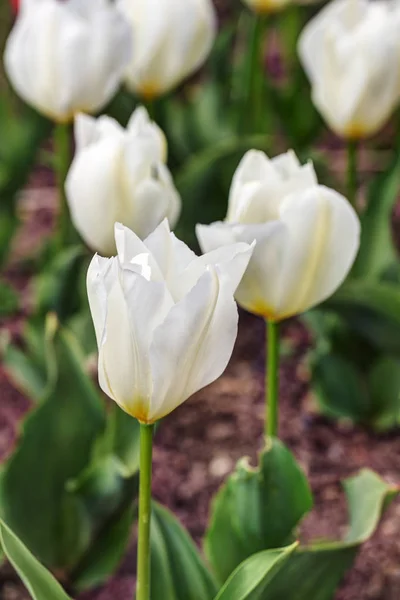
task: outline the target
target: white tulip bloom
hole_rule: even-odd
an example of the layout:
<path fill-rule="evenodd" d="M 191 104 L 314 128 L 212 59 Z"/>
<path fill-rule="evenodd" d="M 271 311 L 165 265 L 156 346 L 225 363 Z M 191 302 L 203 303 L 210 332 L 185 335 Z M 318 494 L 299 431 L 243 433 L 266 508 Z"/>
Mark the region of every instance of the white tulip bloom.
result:
<path fill-rule="evenodd" d="M 117 0 L 117 5 L 131 23 L 133 36 L 133 50 L 131 63 L 126 72 L 126 83 L 130 89 L 145 99 L 151 99 L 169 91 L 201 66 L 209 54 L 215 38 L 217 29 L 215 9 L 211 0 Z"/>
<path fill-rule="evenodd" d="M 110 0 L 23 0 L 16 22 L 7 42 L 4 58 L 5 69 L 14 88 L 21 98 L 40 112 L 52 119 L 61 122 L 71 121 L 77 112 L 96 112 L 109 102 L 119 87 L 123 73 L 131 58 L 132 46 L 130 26 Z"/>
<path fill-rule="evenodd" d="M 243 0 L 243 2 L 258 14 L 269 14 L 277 12 L 284 9 L 288 5 L 293 3 L 293 0 Z"/>
<path fill-rule="evenodd" d="M 333 0 L 306 26 L 301 35 L 298 48 L 299 55 L 312 86 L 313 102 L 331 128 L 339 135 L 352 139 L 362 138 L 374 134 L 383 126 L 397 105 L 400 99 L 400 38 L 398 34 L 400 22 L 400 12 L 394 10 L 389 2 L 362 0 Z"/>
<path fill-rule="evenodd" d="M 271 161 L 262 153 L 251 151 L 244 157 L 234 177 L 229 202 L 228 219 L 224 222 L 217 222 L 208 226 L 198 225 L 196 231 L 202 251 L 208 252 L 232 243 L 257 241 L 247 270 L 236 292 L 236 300 L 246 309 L 273 321 L 278 321 L 303 312 L 325 300 L 336 290 L 346 277 L 355 259 L 359 245 L 360 227 L 358 217 L 348 201 L 338 193 L 318 184 L 311 164 L 301 167 L 292 152 Z"/>
<path fill-rule="evenodd" d="M 95 255 L 88 270 L 87 281 L 88 296 L 99 349 L 99 383 L 104 392 L 128 413 L 144 423 L 152 423 L 170 413 L 194 393 L 219 377 L 227 366 L 236 339 L 238 315 L 233 295 L 247 266 L 253 246 L 241 243 L 198 257 L 182 242 L 171 233 L 166 220 L 143 242 L 128 228 L 116 224 L 115 233 L 118 256 L 109 260 Z"/>
<path fill-rule="evenodd" d="M 76 228 L 89 247 L 109 256 L 115 253 L 114 223 L 120 222 L 129 227 L 141 238 L 146 237 L 164 218 L 168 218 L 171 227 L 175 226 L 180 213 L 181 201 L 165 162 L 166 158 L 166 141 L 163 133 L 155 123 L 151 122 L 145 109 L 141 106 L 133 114 L 125 131 L 114 119 L 104 116 L 97 119 L 84 115 L 78 115 L 75 122 L 76 152 L 66 180 L 66 193 L 73 223 Z"/>

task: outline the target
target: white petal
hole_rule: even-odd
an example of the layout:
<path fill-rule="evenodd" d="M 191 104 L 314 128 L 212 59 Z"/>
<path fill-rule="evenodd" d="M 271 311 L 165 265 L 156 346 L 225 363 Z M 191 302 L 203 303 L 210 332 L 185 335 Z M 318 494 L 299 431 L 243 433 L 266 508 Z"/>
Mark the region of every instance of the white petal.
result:
<path fill-rule="evenodd" d="M 215 268 L 209 267 L 186 297 L 173 307 L 163 324 L 155 332 L 150 353 L 154 383 L 154 400 L 151 410 L 151 418 L 155 420 L 171 412 L 191 395 L 220 376 L 228 364 L 236 338 L 238 317 L 236 305 L 228 286 L 221 282 Z"/>
<path fill-rule="evenodd" d="M 220 278 L 231 292 L 233 296 L 238 286 L 249 263 L 255 244 L 239 243 L 223 246 L 195 258 L 187 267 L 181 278 L 179 296 L 180 298 L 189 292 L 209 266 L 215 266 L 220 274 Z"/>
<path fill-rule="evenodd" d="M 329 297 L 342 283 L 350 270 L 356 256 L 359 246 L 360 226 L 358 218 L 354 210 L 345 198 L 336 192 L 323 186 L 319 186 L 299 196 L 293 195 L 286 199 L 281 210 L 281 219 L 289 231 L 284 259 L 281 266 L 281 280 L 279 292 L 279 313 L 280 317 L 301 313 Z"/>
<path fill-rule="evenodd" d="M 97 144 L 88 147 L 76 154 L 66 180 L 66 192 L 73 222 L 76 228 L 87 244 L 92 248 L 106 255 L 115 255 L 114 225 L 120 218 L 121 191 L 119 185 L 118 171 L 121 159 L 121 144 L 119 139 L 114 137 L 105 139 Z"/>
<path fill-rule="evenodd" d="M 237 239 L 235 235 L 235 228 L 223 222 L 216 222 L 209 225 L 196 224 L 196 235 L 201 249 L 204 254 L 226 245 L 230 245 L 236 243 Z"/>
<path fill-rule="evenodd" d="M 151 251 L 146 245 L 133 231 L 119 223 L 115 223 L 115 240 L 119 262 L 124 269 L 129 269 L 130 265 L 134 264 L 135 257 L 143 255 L 149 255 L 149 265 L 151 273 L 151 280 L 161 282 L 165 279 L 158 265 L 156 258 L 152 256 Z"/>
<path fill-rule="evenodd" d="M 106 323 L 107 303 L 107 294 L 112 286 L 115 275 L 115 270 L 117 266 L 115 259 L 106 259 L 101 257 L 96 254 L 93 258 L 89 266 L 87 276 L 87 289 L 89 304 L 96 335 L 97 344 L 99 349 L 106 334 L 105 327 Z"/>

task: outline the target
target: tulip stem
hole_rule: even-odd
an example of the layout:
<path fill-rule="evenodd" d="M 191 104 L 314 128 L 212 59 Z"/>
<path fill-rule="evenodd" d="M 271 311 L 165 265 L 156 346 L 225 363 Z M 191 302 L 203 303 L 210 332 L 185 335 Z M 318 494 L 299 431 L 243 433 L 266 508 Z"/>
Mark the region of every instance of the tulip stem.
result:
<path fill-rule="evenodd" d="M 347 146 L 347 191 L 348 199 L 352 206 L 356 209 L 357 185 L 357 151 L 358 149 L 357 142 L 353 140 L 349 140 Z"/>
<path fill-rule="evenodd" d="M 65 181 L 69 170 L 71 157 L 70 144 L 70 129 L 68 124 L 60 123 L 55 126 L 54 135 L 55 163 L 55 171 L 60 202 L 59 211 L 59 230 L 58 232 L 60 248 L 64 248 L 68 241 L 70 225 L 68 208 L 65 190 Z"/>
<path fill-rule="evenodd" d="M 147 425 L 140 423 L 140 470 L 139 493 L 138 545 L 136 600 L 150 600 L 150 533 L 151 511 L 151 491 L 152 469 L 152 453 L 154 425 Z"/>
<path fill-rule="evenodd" d="M 267 328 L 268 332 L 267 339 L 266 376 L 265 384 L 266 406 L 266 435 L 272 437 L 278 437 L 279 417 L 278 411 L 279 395 L 279 323 L 267 319 Z"/>
<path fill-rule="evenodd" d="M 265 20 L 262 16 L 256 15 L 253 18 L 252 29 L 250 34 L 248 55 L 246 69 L 245 94 L 245 101 L 241 116 L 244 131 L 248 131 L 250 122 L 251 130 L 257 132 L 262 108 L 264 78 L 262 48 L 263 36 Z"/>

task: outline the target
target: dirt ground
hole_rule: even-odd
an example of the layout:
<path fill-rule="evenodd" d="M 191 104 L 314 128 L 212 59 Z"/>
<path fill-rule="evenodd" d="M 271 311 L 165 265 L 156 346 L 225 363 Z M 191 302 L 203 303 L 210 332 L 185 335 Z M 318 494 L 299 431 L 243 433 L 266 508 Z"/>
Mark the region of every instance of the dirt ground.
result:
<path fill-rule="evenodd" d="M 237 460 L 246 454 L 254 463 L 263 443 L 264 322 L 242 311 L 238 339 L 232 360 L 226 372 L 218 381 L 199 393 L 167 418 L 157 434 L 155 442 L 153 492 L 155 498 L 173 510 L 200 545 L 207 523 L 211 500 L 225 478 L 233 469 Z M 308 385 L 305 358 L 311 340 L 300 321 L 292 320 L 282 328 L 284 353 L 282 358 L 280 396 L 280 433 L 283 440 L 294 453 L 308 475 L 314 493 L 315 507 L 303 524 L 301 535 L 305 539 L 342 536 L 347 520 L 345 504 L 340 481 L 363 467 L 370 467 L 391 483 L 400 483 L 400 431 L 380 436 L 348 424 L 335 424 L 318 415 Z M 336 596 L 336 600 L 400 600 L 400 501 L 395 501 L 385 515 L 377 533 L 363 548 Z M 29 408 L 29 403 L 13 387 L 0 367 L 0 457 L 5 458 L 16 440 L 18 423 Z M 80 600 L 125 600 L 132 597 L 134 586 L 134 549 L 132 545 L 118 573 L 103 589 L 82 595 Z M 27 224 L 17 243 L 18 248 L 32 238 L 32 230 L 48 231 L 51 224 L 52 191 L 42 192 L 36 197 L 30 194 L 23 207 L 27 215 Z M 22 600 L 28 597 L 8 568 L 0 572 L 0 600 Z M 10 267 L 9 278 L 26 299 L 26 277 L 14 267 Z M 18 319 L 0 322 L 0 328 L 6 328 L 13 333 L 20 328 L 22 314 Z"/>

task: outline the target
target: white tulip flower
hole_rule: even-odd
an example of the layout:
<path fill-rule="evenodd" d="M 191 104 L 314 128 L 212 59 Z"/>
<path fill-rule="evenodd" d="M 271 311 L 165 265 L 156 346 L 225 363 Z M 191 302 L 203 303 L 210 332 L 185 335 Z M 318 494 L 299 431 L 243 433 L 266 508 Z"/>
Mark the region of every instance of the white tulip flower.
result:
<path fill-rule="evenodd" d="M 293 0 L 243 0 L 243 2 L 258 14 L 269 14 L 277 12 L 283 10 L 287 6 L 293 2 Z"/>
<path fill-rule="evenodd" d="M 166 220 L 143 242 L 126 227 L 116 224 L 115 233 L 118 256 L 107 260 L 95 255 L 88 270 L 87 281 L 88 296 L 99 349 L 99 383 L 104 392 L 125 411 L 143 423 L 150 424 L 170 413 L 194 393 L 212 382 L 222 374 L 230 358 L 237 334 L 238 311 L 233 296 L 251 256 L 252 247 L 242 242 L 199 257 L 171 233 Z"/>
<path fill-rule="evenodd" d="M 117 5 L 131 23 L 133 36 L 133 51 L 131 64 L 126 72 L 126 82 L 129 88 L 143 98 L 149 100 L 168 92 L 201 66 L 209 54 L 215 38 L 217 29 L 215 9 L 211 0 L 117 0 Z"/>
<path fill-rule="evenodd" d="M 358 139 L 373 135 L 383 126 L 400 101 L 400 38 L 399 34 L 400 12 L 394 10 L 389 2 L 362 0 L 334 0 L 307 24 L 301 35 L 298 48 L 301 61 L 311 82 L 313 102 L 331 128 L 339 135 L 349 139 Z"/>
<path fill-rule="evenodd" d="M 176 223 L 180 213 L 181 201 L 165 162 L 166 158 L 166 141 L 163 133 L 155 123 L 151 122 L 145 109 L 141 106 L 133 114 L 125 130 L 113 119 L 104 115 L 97 119 L 84 115 L 78 115 L 75 122 L 76 152 L 66 180 L 66 193 L 73 223 L 80 234 L 90 248 L 108 256 L 115 254 L 114 223 L 120 222 L 134 230 L 139 237 L 145 238 L 166 216 L 172 228 Z"/>
<path fill-rule="evenodd" d="M 228 219 L 224 222 L 217 222 L 208 226 L 198 224 L 196 232 L 202 251 L 208 252 L 232 243 L 257 241 L 247 270 L 236 292 L 236 300 L 247 310 L 272 321 L 278 321 L 303 312 L 325 300 L 340 286 L 352 266 L 359 246 L 360 226 L 358 218 L 350 203 L 337 192 L 318 184 L 311 164 L 301 167 L 292 152 L 271 161 L 262 153 L 251 151 L 244 157 L 234 177 L 229 202 Z"/>
<path fill-rule="evenodd" d="M 130 26 L 110 0 L 23 0 L 16 22 L 7 41 L 4 58 L 5 69 L 15 90 L 23 100 L 48 117 L 58 122 L 71 122 L 77 112 L 97 112 L 110 101 L 118 89 L 125 69 L 131 58 L 132 46 Z"/>

